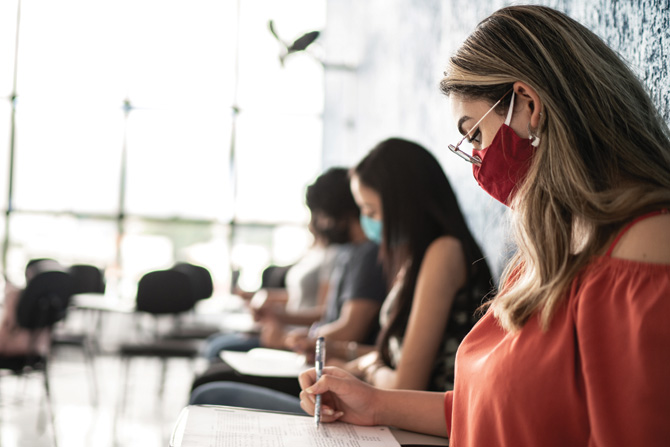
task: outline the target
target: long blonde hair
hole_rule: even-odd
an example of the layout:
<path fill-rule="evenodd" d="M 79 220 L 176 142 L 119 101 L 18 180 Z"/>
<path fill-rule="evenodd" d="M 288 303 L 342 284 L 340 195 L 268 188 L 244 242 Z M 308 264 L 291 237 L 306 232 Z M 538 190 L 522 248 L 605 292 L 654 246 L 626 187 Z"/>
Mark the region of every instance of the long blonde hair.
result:
<path fill-rule="evenodd" d="M 514 217 L 513 230 L 518 250 L 502 274 L 501 291 L 491 304 L 496 316 L 506 330 L 519 329 L 535 312 L 540 312 L 542 325 L 546 328 L 573 281 L 593 257 L 602 253 L 623 224 L 642 213 L 670 205 L 670 132 L 640 82 L 619 56 L 593 33 L 563 13 L 543 6 L 513 6 L 499 10 L 483 21 L 451 58 L 440 88 L 447 95 L 454 94 L 465 99 L 487 100 L 492 105 L 517 81 L 524 81 L 537 92 L 544 107 L 538 130 L 541 139 L 526 180 L 520 185 L 511 205 Z M 497 108 L 496 113 L 502 114 L 509 104 L 509 96 Z"/>

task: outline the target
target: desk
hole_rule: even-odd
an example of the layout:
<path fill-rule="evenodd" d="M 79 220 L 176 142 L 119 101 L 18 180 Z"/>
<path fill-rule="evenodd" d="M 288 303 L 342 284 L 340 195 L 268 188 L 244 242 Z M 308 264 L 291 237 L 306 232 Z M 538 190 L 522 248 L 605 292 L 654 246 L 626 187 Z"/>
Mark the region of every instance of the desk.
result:
<path fill-rule="evenodd" d="M 299 418 L 309 418 L 308 424 L 312 424 L 312 418 L 307 416 L 292 415 L 281 413 L 232 407 L 201 405 L 189 405 L 183 409 L 178 419 L 170 439 L 169 447 L 217 447 L 230 445 L 224 441 L 217 443 L 217 413 L 227 412 L 236 413 L 256 413 L 281 415 L 285 416 L 288 423 L 290 419 Z M 430 446 L 448 446 L 448 439 L 390 428 L 392 435 L 401 446 L 425 447 Z M 252 439 L 247 438 L 247 443 L 244 447 L 254 445 Z M 363 427 L 363 429 L 374 429 L 374 427 Z M 380 430 L 390 430 L 380 426 Z M 189 441 L 183 441 L 186 437 Z"/>
<path fill-rule="evenodd" d="M 79 294 L 74 294 L 71 299 L 71 303 L 75 308 L 89 310 L 110 312 L 131 313 L 134 311 L 135 305 L 134 301 L 123 300 L 114 297 L 98 293 L 83 293 Z"/>
<path fill-rule="evenodd" d="M 71 302 L 72 309 L 80 311 L 84 313 L 84 317 L 90 320 L 86 323 L 81 335 L 87 336 L 88 341 L 95 351 L 100 351 L 100 341 L 103 328 L 103 314 L 132 314 L 135 310 L 135 301 L 123 300 L 116 296 L 98 293 L 83 293 L 72 295 Z"/>

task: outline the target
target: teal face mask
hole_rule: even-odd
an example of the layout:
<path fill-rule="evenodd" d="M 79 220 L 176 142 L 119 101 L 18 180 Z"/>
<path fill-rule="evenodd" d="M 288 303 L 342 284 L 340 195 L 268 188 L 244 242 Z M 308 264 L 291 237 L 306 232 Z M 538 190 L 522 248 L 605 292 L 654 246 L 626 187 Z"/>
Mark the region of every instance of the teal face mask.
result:
<path fill-rule="evenodd" d="M 381 220 L 377 220 L 361 214 L 360 219 L 361 226 L 364 232 L 368 239 L 380 245 L 382 241 L 383 228 Z"/>

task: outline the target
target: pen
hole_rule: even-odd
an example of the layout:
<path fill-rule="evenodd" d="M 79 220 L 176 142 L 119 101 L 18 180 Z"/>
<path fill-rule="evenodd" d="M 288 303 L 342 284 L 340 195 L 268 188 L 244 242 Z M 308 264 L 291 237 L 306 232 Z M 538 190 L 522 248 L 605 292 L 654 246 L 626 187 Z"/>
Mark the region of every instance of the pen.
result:
<path fill-rule="evenodd" d="M 316 376 L 316 382 L 321 378 L 323 370 L 323 366 L 325 361 L 325 342 L 324 337 L 319 337 L 316 342 L 315 362 Z M 317 393 L 316 397 L 315 412 L 314 414 L 316 427 L 318 430 L 321 416 L 321 395 Z"/>

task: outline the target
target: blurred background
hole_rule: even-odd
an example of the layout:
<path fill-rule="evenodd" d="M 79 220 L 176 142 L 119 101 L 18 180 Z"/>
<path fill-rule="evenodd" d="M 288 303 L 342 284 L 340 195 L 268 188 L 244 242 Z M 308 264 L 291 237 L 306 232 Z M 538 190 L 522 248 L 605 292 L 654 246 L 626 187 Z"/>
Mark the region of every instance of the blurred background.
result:
<path fill-rule="evenodd" d="M 468 165 L 450 157 L 445 145 L 457 138 L 446 101 L 436 88 L 449 55 L 481 19 L 509 2 L 489 0 L 474 1 L 402 0 L 357 2 L 353 0 L 123 0 L 115 1 L 57 0 L 4 0 L 0 4 L 0 174 L 0 247 L 3 272 L 19 284 L 28 259 L 51 256 L 64 263 L 87 262 L 105 268 L 108 286 L 130 295 L 139 275 L 151 269 L 186 260 L 211 269 L 217 291 L 229 289 L 231 268 L 241 270 L 240 284 L 251 289 L 259 285 L 261 268 L 269 263 L 287 264 L 297 259 L 311 241 L 305 227 L 308 215 L 302 200 L 305 186 L 328 166 L 351 166 L 379 141 L 393 135 L 412 139 L 432 150 L 443 163 L 477 237 L 497 273 L 500 269 L 504 251 L 503 209 L 477 188 Z M 539 2 L 562 10 L 589 26 L 625 57 L 644 80 L 665 116 L 669 113 L 668 53 L 670 46 L 668 1 L 564 1 Z M 302 49 L 288 51 L 294 41 L 315 30 L 319 34 Z"/>
<path fill-rule="evenodd" d="M 509 251 L 504 208 L 476 187 L 470 166 L 449 154 L 446 145 L 458 139 L 447 102 L 437 88 L 449 55 L 485 16 L 511 2 L 490 0 L 99 0 L 1 0 L 0 5 L 0 210 L 0 264 L 7 279 L 22 286 L 26 264 L 33 258 L 53 258 L 65 265 L 92 264 L 104 270 L 107 294 L 132 303 L 139 278 L 147 272 L 187 261 L 208 268 L 215 288 L 211 300 L 228 300 L 233 272 L 239 272 L 239 286 L 250 291 L 260 287 L 262 270 L 269 264 L 286 265 L 296 261 L 312 243 L 303 192 L 319 173 L 331 166 L 352 166 L 379 141 L 394 136 L 412 139 L 432 151 L 443 164 L 471 227 L 497 276 Z M 670 118 L 670 7 L 667 0 L 558 0 L 533 2 L 559 8 L 594 31 L 623 56 L 644 81 L 665 119 Z M 20 445 L 19 441 L 4 434 L 5 445 Z"/>

